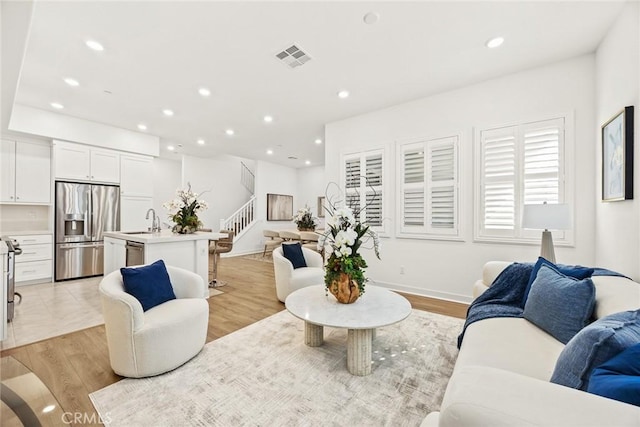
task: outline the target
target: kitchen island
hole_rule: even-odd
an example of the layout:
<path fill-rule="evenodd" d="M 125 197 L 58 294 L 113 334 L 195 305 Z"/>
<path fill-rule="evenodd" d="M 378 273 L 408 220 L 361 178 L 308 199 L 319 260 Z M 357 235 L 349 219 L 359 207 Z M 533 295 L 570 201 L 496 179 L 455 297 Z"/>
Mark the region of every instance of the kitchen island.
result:
<path fill-rule="evenodd" d="M 201 276 L 206 284 L 208 283 L 208 275 L 209 241 L 217 240 L 228 236 L 224 233 L 200 232 L 189 234 L 176 234 L 167 229 L 159 232 L 104 232 L 104 274 L 106 275 L 128 265 L 149 264 L 161 259 L 168 265 L 179 267 L 196 273 Z M 204 296 L 208 297 L 208 290 Z"/>

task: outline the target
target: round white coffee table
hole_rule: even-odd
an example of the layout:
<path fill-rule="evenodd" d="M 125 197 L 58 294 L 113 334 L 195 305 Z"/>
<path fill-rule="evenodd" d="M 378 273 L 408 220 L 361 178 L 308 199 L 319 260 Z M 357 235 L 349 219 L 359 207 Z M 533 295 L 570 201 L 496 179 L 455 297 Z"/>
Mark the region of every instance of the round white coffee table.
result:
<path fill-rule="evenodd" d="M 324 284 L 302 288 L 292 293 L 286 298 L 285 304 L 288 311 L 293 315 L 305 321 L 305 344 L 313 347 L 323 345 L 323 326 L 348 329 L 347 352 L 347 370 L 354 375 L 362 376 L 371 374 L 372 340 L 375 336 L 375 328 L 386 326 L 399 322 L 408 317 L 411 312 L 411 305 L 407 299 L 395 293 L 383 288 L 368 285 L 364 294 L 354 304 L 341 304 L 330 294 L 326 296 Z"/>

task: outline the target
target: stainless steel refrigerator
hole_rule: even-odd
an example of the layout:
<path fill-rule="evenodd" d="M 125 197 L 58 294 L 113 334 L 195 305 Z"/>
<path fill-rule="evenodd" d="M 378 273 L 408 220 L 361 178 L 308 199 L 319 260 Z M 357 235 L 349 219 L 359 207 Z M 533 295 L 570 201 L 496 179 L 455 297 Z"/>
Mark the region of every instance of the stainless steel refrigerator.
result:
<path fill-rule="evenodd" d="M 55 281 L 100 275 L 104 273 L 104 251 L 103 232 L 118 231 L 120 224 L 120 190 L 118 186 L 65 182 L 57 181 L 55 189 Z"/>

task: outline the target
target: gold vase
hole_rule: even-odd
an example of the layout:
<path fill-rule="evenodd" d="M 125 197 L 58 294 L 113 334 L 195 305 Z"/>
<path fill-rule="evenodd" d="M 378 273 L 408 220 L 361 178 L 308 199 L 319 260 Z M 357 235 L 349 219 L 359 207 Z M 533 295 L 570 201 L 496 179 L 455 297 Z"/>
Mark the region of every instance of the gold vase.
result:
<path fill-rule="evenodd" d="M 358 283 L 345 273 L 340 273 L 338 278 L 330 283 L 328 290 L 334 295 L 338 302 L 345 304 L 350 304 L 355 302 L 360 295 Z"/>

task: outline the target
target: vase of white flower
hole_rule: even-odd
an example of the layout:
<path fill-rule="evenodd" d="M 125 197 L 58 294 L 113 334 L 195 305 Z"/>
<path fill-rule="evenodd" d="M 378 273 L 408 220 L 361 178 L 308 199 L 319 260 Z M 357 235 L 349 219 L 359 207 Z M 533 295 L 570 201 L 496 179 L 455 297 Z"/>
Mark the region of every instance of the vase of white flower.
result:
<path fill-rule="evenodd" d="M 327 261 L 325 272 L 325 286 L 328 292 L 335 296 L 338 302 L 348 304 L 355 302 L 365 291 L 365 284 L 367 280 L 364 274 L 367 263 L 358 251 L 363 243 L 369 239 L 373 241 L 373 247 L 375 254 L 379 259 L 379 242 L 377 234 L 366 225 L 357 220 L 351 208 L 347 207 L 342 207 L 333 210 L 327 220 L 328 230 L 319 238 L 318 247 L 323 248 L 328 245 L 331 251 L 330 255 Z"/>
<path fill-rule="evenodd" d="M 311 209 L 305 205 L 305 207 L 298 210 L 296 214 L 293 219 L 296 224 L 299 231 L 314 231 L 317 225 L 316 218 L 312 214 Z"/>
<path fill-rule="evenodd" d="M 207 209 L 209 205 L 203 200 L 197 200 L 202 193 L 199 194 L 192 192 L 189 182 L 186 190 L 180 189 L 176 190 L 177 198 L 163 204 L 164 208 L 175 212 L 169 214 L 169 218 L 176 224 L 172 228 L 172 232 L 180 234 L 188 234 L 193 233 L 202 227 L 202 223 L 199 219 L 197 214 Z"/>

